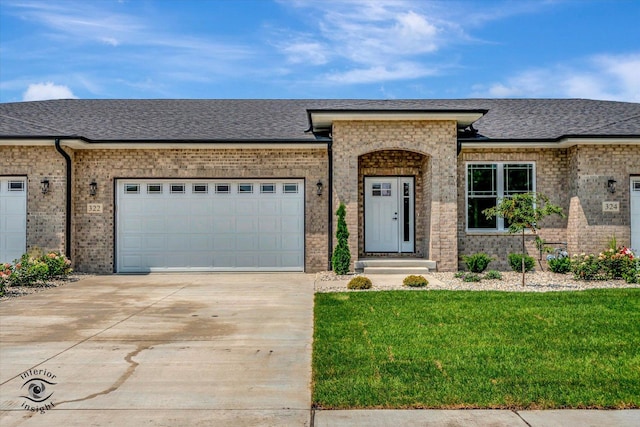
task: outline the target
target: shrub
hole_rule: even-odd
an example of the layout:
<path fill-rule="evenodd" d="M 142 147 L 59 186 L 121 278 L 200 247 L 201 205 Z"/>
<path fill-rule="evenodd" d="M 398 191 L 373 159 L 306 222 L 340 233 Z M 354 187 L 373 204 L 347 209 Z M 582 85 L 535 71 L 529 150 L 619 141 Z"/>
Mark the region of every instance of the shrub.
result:
<path fill-rule="evenodd" d="M 345 220 L 346 210 L 344 203 L 340 203 L 339 207 L 336 213 L 338 217 L 336 234 L 337 244 L 332 256 L 332 267 L 335 273 L 339 275 L 348 274 L 351 260 L 350 251 L 348 245 L 348 240 L 349 234 Z"/>
<path fill-rule="evenodd" d="M 349 289 L 354 289 L 358 290 L 365 289 L 369 289 L 372 287 L 372 283 L 370 279 L 366 277 L 362 276 L 357 276 L 352 279 L 348 282 L 347 287 Z"/>
<path fill-rule="evenodd" d="M 598 257 L 604 274 L 607 279 L 622 279 L 624 274 L 634 267 L 633 255 L 630 253 L 623 253 L 624 248 L 620 248 L 618 251 L 610 248 L 604 252 L 599 254 Z"/>
<path fill-rule="evenodd" d="M 466 282 L 479 282 L 483 279 L 482 278 L 479 274 L 475 273 L 468 273 L 463 277 L 463 281 Z"/>
<path fill-rule="evenodd" d="M 576 280 L 606 280 L 606 274 L 603 269 L 600 260 L 593 254 L 588 255 L 584 254 L 574 255 L 571 259 L 571 270 Z"/>
<path fill-rule="evenodd" d="M 403 281 L 403 285 L 409 287 L 424 287 L 428 285 L 428 280 L 424 277 L 420 275 L 410 275 L 406 277 L 405 277 Z"/>
<path fill-rule="evenodd" d="M 640 259 L 636 258 L 631 267 L 627 271 L 623 273 L 623 278 L 627 283 L 632 284 L 636 284 L 640 283 Z"/>
<path fill-rule="evenodd" d="M 0 287 L 11 286 L 34 286 L 43 285 L 50 279 L 56 277 L 60 277 L 71 273 L 71 262 L 63 255 L 57 252 L 53 252 L 43 255 L 40 249 L 36 248 L 27 253 L 22 255 L 20 259 L 15 261 L 15 265 L 7 264 L 0 265 Z"/>
<path fill-rule="evenodd" d="M 548 265 L 550 270 L 555 273 L 561 274 L 565 274 L 571 271 L 571 262 L 570 258 L 566 257 L 552 257 L 548 259 Z"/>
<path fill-rule="evenodd" d="M 468 256 L 462 256 L 463 260 L 465 263 L 468 270 L 474 273 L 482 273 L 486 269 L 488 264 L 494 259 L 490 257 L 485 253 L 481 252 Z"/>
<path fill-rule="evenodd" d="M 47 264 L 40 258 L 33 258 L 28 254 L 24 254 L 18 262 L 17 262 L 9 279 L 9 284 L 12 286 L 35 286 L 44 284 L 49 277 L 49 270 Z"/>
<path fill-rule="evenodd" d="M 455 279 L 456 278 L 458 278 L 463 279 L 465 276 L 465 272 L 463 271 L 459 271 L 454 274 Z"/>
<path fill-rule="evenodd" d="M 518 253 L 512 253 L 508 255 L 508 260 L 509 264 L 513 271 L 518 272 L 522 272 L 522 263 L 523 255 Z M 525 272 L 531 271 L 535 266 L 535 259 L 528 255 L 524 255 L 524 260 Z"/>
<path fill-rule="evenodd" d="M 71 266 L 70 268 L 71 262 L 66 257 L 58 252 L 51 252 L 41 258 L 47 264 L 49 271 L 49 275 L 51 278 L 64 276 L 72 272 Z"/>
<path fill-rule="evenodd" d="M 502 280 L 502 275 L 499 271 L 495 270 L 490 270 L 485 274 L 484 279 L 493 280 Z"/>

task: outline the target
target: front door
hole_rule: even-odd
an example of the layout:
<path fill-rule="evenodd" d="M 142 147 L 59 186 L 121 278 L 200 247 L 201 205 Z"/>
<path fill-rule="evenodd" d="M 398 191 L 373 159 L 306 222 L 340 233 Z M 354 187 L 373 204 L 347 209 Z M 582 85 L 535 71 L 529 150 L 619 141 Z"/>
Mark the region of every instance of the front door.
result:
<path fill-rule="evenodd" d="M 365 234 L 365 252 L 384 252 L 391 253 L 414 252 L 414 177 L 365 177 L 364 182 L 365 196 L 364 200 Z"/>

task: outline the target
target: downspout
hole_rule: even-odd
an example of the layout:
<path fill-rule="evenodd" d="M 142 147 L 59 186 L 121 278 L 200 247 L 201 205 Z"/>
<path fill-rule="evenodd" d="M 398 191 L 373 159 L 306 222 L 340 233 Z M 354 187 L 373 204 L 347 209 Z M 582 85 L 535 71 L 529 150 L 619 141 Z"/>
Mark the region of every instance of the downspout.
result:
<path fill-rule="evenodd" d="M 333 240 L 333 167 L 332 140 L 331 138 L 327 145 L 328 163 L 328 271 L 332 271 L 332 262 Z"/>
<path fill-rule="evenodd" d="M 67 258 L 71 258 L 71 253 L 70 249 L 71 245 L 71 202 L 72 180 L 71 157 L 60 147 L 60 138 L 55 138 L 55 149 L 64 157 L 66 165 L 66 209 L 65 232 L 65 254 Z"/>

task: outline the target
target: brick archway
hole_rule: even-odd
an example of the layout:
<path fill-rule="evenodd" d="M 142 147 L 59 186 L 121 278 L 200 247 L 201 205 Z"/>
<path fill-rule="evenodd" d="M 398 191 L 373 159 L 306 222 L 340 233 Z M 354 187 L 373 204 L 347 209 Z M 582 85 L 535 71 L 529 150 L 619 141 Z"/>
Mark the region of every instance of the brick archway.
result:
<path fill-rule="evenodd" d="M 392 149 L 375 151 L 358 156 L 358 257 L 383 256 L 400 256 L 409 257 L 428 258 L 430 221 L 431 217 L 430 212 L 431 188 L 431 176 L 430 157 L 421 153 L 405 150 Z M 415 181 L 415 253 L 365 253 L 364 210 L 364 178 L 373 176 L 390 176 L 413 177 Z"/>

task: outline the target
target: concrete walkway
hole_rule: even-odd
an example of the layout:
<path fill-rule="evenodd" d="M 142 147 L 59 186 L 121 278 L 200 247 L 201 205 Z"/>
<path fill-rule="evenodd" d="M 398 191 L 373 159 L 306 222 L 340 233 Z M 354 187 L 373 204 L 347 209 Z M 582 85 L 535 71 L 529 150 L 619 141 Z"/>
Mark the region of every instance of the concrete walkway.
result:
<path fill-rule="evenodd" d="M 285 274 L 174 274 L 131 276 L 114 275 L 93 277 L 44 292 L 0 303 L 0 426 L 140 426 L 359 426 L 636 426 L 640 425 L 640 410 L 612 411 L 392 410 L 311 411 L 311 359 L 313 324 L 313 275 L 289 273 Z M 27 400 L 34 378 L 47 379 L 45 396 L 54 393 L 39 405 Z M 25 405 L 42 408 L 42 412 L 28 412 Z"/>
<path fill-rule="evenodd" d="M 310 425 L 311 350 L 313 323 L 313 275 L 291 274 L 218 274 L 121 276 L 97 276 L 44 292 L 0 303 L 0 426 L 33 425 L 193 426 L 202 425 Z M 56 384 L 45 386 L 53 395 L 39 405 L 20 396 L 29 395 L 26 382 L 38 377 Z M 44 413 L 25 411 L 25 405 L 44 408 Z"/>

